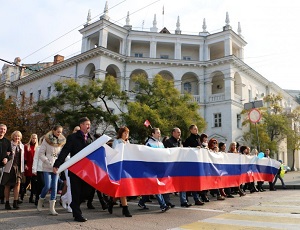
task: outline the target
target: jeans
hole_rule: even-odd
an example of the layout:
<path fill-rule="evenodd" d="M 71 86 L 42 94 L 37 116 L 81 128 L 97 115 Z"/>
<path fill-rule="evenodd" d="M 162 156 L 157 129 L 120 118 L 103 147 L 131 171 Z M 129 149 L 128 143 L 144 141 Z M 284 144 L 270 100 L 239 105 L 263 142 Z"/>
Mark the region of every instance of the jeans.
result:
<path fill-rule="evenodd" d="M 158 194 L 157 193 L 156 198 L 159 204 L 161 209 L 165 208 L 167 206 L 165 200 L 164 201 L 164 196 L 162 194 Z"/>
<path fill-rule="evenodd" d="M 58 183 L 58 174 L 55 174 L 51 172 L 43 172 L 44 178 L 44 184 L 45 184 L 41 192 L 40 197 L 44 199 L 51 187 L 51 191 L 50 200 L 56 200 L 57 189 Z"/>
<path fill-rule="evenodd" d="M 179 193 L 180 199 L 181 204 L 187 203 L 186 194 L 186 192 L 181 192 Z M 199 200 L 199 196 L 197 192 L 192 192 L 192 195 L 195 202 Z"/>
<path fill-rule="evenodd" d="M 158 194 L 157 193 L 156 198 L 159 204 L 161 209 L 165 208 L 167 206 L 166 203 L 166 202 L 163 195 L 162 194 Z M 149 199 L 149 195 L 145 195 L 139 200 L 139 204 L 143 206 L 144 206 L 148 199 Z"/>

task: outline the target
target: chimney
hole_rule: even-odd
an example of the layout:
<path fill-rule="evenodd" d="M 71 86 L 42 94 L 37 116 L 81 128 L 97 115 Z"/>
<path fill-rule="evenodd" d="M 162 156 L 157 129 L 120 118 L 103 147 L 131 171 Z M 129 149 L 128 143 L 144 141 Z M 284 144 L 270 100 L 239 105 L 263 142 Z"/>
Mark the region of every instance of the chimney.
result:
<path fill-rule="evenodd" d="M 54 58 L 53 66 L 54 65 L 64 61 L 64 56 L 62 56 L 58 54 L 59 55 L 55 55 Z"/>

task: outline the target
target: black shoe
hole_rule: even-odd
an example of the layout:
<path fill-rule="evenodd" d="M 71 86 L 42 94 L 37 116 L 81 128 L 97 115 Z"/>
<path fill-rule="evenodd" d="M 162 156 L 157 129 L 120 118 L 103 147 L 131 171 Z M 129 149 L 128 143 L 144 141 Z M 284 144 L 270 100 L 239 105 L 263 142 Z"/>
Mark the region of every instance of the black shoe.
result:
<path fill-rule="evenodd" d="M 106 210 L 108 207 L 107 203 L 103 201 L 102 200 L 101 205 L 103 210 Z"/>
<path fill-rule="evenodd" d="M 88 220 L 86 218 L 82 216 L 77 216 L 79 217 L 74 217 L 74 220 L 78 222 L 85 222 Z"/>
<path fill-rule="evenodd" d="M 208 197 L 206 196 L 201 196 L 201 199 L 205 202 L 209 202 L 210 201 Z"/>
<path fill-rule="evenodd" d="M 204 202 L 200 201 L 202 200 L 197 200 L 196 202 L 195 200 L 195 205 L 204 205 Z"/>
<path fill-rule="evenodd" d="M 5 209 L 7 210 L 11 210 L 12 209 L 9 203 L 9 202 L 8 200 L 5 204 Z"/>
<path fill-rule="evenodd" d="M 109 200 L 108 205 L 108 211 L 111 215 L 113 212 L 113 208 L 114 204 L 113 200 Z"/>
<path fill-rule="evenodd" d="M 165 212 L 171 208 L 168 206 L 166 206 L 160 210 L 163 212 Z"/>
<path fill-rule="evenodd" d="M 19 204 L 22 204 L 24 202 L 21 200 L 17 200 L 18 205 Z"/>
<path fill-rule="evenodd" d="M 144 210 L 148 210 L 149 208 L 144 204 L 142 204 L 138 203 L 138 206 Z"/>
<path fill-rule="evenodd" d="M 18 200 L 14 200 L 13 204 L 13 208 L 18 209 L 19 209 L 18 203 L 19 204 Z"/>
<path fill-rule="evenodd" d="M 170 202 L 169 202 L 165 204 L 171 208 L 174 208 L 176 206 Z"/>
<path fill-rule="evenodd" d="M 123 206 L 122 209 L 122 214 L 126 217 L 132 217 L 131 213 L 129 211 L 128 206 Z"/>
<path fill-rule="evenodd" d="M 184 203 L 183 204 L 182 202 L 181 207 L 187 207 L 187 208 L 191 206 L 192 206 L 192 205 L 186 202 Z"/>
<path fill-rule="evenodd" d="M 251 189 L 250 192 L 251 193 L 253 193 L 257 191 L 255 189 Z"/>
<path fill-rule="evenodd" d="M 270 191 L 276 191 L 276 188 L 270 188 Z"/>
<path fill-rule="evenodd" d="M 87 202 L 87 208 L 90 209 L 95 209 L 95 208 L 91 202 Z"/>
<path fill-rule="evenodd" d="M 230 194 L 225 197 L 229 198 L 234 198 L 234 196 Z"/>

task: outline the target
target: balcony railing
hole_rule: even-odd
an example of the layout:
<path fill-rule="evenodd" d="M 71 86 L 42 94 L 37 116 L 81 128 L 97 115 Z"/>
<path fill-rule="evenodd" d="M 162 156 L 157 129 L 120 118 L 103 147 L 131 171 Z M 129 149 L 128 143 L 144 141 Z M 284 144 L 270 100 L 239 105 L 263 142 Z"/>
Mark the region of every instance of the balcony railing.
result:
<path fill-rule="evenodd" d="M 210 96 L 209 97 L 209 102 L 215 102 L 224 101 L 225 99 L 225 94 L 214 94 Z"/>

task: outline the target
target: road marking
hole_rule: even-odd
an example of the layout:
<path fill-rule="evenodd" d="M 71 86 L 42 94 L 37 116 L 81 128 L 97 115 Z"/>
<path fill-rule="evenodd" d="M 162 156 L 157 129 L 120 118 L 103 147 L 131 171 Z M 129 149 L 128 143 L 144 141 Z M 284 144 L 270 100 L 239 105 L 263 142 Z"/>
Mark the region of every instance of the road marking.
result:
<path fill-rule="evenodd" d="M 229 230 L 244 229 L 248 230 L 263 229 L 277 229 L 300 230 L 300 196 L 290 196 L 284 198 L 279 201 L 269 202 L 262 202 L 255 205 L 243 208 L 233 211 L 229 213 L 224 213 L 217 216 L 205 219 L 200 221 L 174 228 L 171 230 L 196 230 L 200 229 L 209 230 L 216 229 Z"/>

